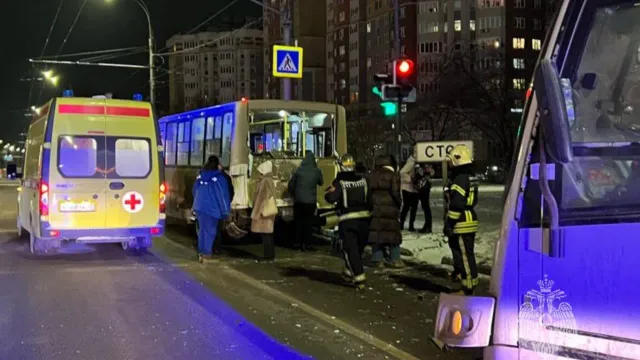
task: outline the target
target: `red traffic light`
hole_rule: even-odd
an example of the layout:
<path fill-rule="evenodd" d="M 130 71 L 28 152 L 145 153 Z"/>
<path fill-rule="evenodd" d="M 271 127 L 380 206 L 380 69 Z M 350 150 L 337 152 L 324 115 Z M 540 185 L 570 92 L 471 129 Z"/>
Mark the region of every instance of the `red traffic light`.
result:
<path fill-rule="evenodd" d="M 409 60 L 401 60 L 397 62 L 397 70 L 399 74 L 404 75 L 412 74 L 414 65 L 413 61 Z"/>

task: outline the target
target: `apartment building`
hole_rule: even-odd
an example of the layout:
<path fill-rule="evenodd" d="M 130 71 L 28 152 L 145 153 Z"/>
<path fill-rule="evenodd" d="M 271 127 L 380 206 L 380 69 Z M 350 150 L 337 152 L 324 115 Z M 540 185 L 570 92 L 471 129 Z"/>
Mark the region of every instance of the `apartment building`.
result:
<path fill-rule="evenodd" d="M 387 72 L 394 54 L 395 42 L 395 22 L 393 0 L 326 0 L 327 24 L 326 42 L 327 46 L 327 97 L 330 101 L 366 110 L 374 75 L 380 73 Z M 417 55 L 417 19 L 414 15 L 417 9 L 416 2 L 400 0 L 400 14 L 399 18 L 400 40 L 399 48 L 401 55 L 415 59 Z"/>
<path fill-rule="evenodd" d="M 174 113 L 216 104 L 235 101 L 243 97 L 254 98 L 262 97 L 264 90 L 264 78 L 263 33 L 261 29 L 242 28 L 237 30 L 218 32 L 210 31 L 186 35 L 175 35 L 168 40 L 166 45 L 174 54 L 169 55 L 168 67 L 169 71 L 169 83 L 170 111 Z"/>
<path fill-rule="evenodd" d="M 326 15 L 324 3 L 311 0 L 266 0 L 263 15 L 264 26 L 263 31 L 264 44 L 263 51 L 264 60 L 263 71 L 265 75 L 264 80 L 264 98 L 281 99 L 283 91 L 283 83 L 281 79 L 272 77 L 272 45 L 283 45 L 282 23 L 280 14 L 288 10 L 291 14 L 291 45 L 295 42 L 304 49 L 303 60 L 303 79 L 292 79 L 292 99 L 312 101 L 327 101 L 326 92 L 326 44 L 325 40 L 326 30 Z"/>

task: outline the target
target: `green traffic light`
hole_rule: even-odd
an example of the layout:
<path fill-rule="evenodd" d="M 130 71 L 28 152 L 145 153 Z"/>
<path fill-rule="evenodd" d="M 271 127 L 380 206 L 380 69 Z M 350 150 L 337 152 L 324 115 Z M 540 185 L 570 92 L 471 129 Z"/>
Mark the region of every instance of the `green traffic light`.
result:
<path fill-rule="evenodd" d="M 383 102 L 380 104 L 383 108 L 383 111 L 385 116 L 391 116 L 396 115 L 398 111 L 397 106 L 397 104 L 392 102 Z"/>
<path fill-rule="evenodd" d="M 376 95 L 381 96 L 381 91 L 377 88 L 379 87 L 374 86 L 372 89 L 372 92 Z"/>

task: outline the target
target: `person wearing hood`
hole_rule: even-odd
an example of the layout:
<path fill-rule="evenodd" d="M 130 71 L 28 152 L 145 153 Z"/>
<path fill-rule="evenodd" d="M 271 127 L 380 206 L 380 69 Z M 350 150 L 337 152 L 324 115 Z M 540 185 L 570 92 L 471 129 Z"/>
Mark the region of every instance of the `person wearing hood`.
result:
<path fill-rule="evenodd" d="M 196 215 L 199 224 L 198 239 L 198 259 L 201 263 L 211 258 L 213 247 L 216 237 L 219 221 L 228 217 L 231 212 L 231 202 L 227 180 L 223 173 L 219 168 L 219 160 L 217 156 L 210 156 L 194 183 L 192 190 L 194 201 L 193 209 Z"/>
<path fill-rule="evenodd" d="M 396 268 L 402 268 L 403 264 L 400 257 L 400 246 L 402 242 L 401 225 L 399 219 L 400 208 L 402 204 L 400 178 L 394 167 L 395 162 L 392 156 L 381 156 L 376 159 L 376 169 L 366 176 L 368 187 L 368 203 L 371 213 L 371 220 L 369 234 L 369 242 L 372 246 L 372 254 L 371 261 L 376 268 L 384 267 L 385 256 L 389 265 Z"/>
<path fill-rule="evenodd" d="M 478 228 L 478 218 L 474 208 L 478 202 L 478 180 L 473 174 L 473 162 L 471 150 L 463 145 L 457 145 L 447 156 L 447 160 L 452 167 L 451 176 L 445 188 L 446 214 L 443 232 L 447 237 L 454 264 L 454 271 L 451 277 L 460 282 L 461 288 L 460 293 L 467 295 L 472 295 L 475 288 L 478 284 L 478 272 L 474 250 L 475 238 Z"/>
<path fill-rule="evenodd" d="M 288 184 L 288 190 L 294 199 L 294 218 L 296 226 L 296 237 L 302 251 L 311 250 L 310 243 L 313 232 L 314 221 L 317 208 L 317 187 L 323 185 L 323 176 L 321 170 L 317 167 L 315 157 L 312 151 L 307 151 L 303 160 L 300 166 L 294 173 Z"/>
<path fill-rule="evenodd" d="M 275 257 L 274 236 L 273 238 L 275 218 L 278 212 L 276 197 L 275 183 L 273 179 L 273 163 L 269 160 L 259 165 L 257 169 L 261 177 L 254 193 L 252 214 L 251 231 L 255 234 L 259 234 L 263 242 L 264 252 L 263 256 L 265 260 L 273 260 Z"/>

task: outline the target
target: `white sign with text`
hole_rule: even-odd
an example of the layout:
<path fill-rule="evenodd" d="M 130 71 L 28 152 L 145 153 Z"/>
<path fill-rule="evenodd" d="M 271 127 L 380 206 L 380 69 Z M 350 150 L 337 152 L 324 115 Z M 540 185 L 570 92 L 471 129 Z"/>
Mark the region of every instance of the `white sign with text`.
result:
<path fill-rule="evenodd" d="M 420 142 L 416 143 L 416 162 L 439 162 L 446 161 L 446 156 L 456 145 L 464 145 L 468 147 L 473 155 L 473 141 L 445 141 L 441 142 Z"/>

